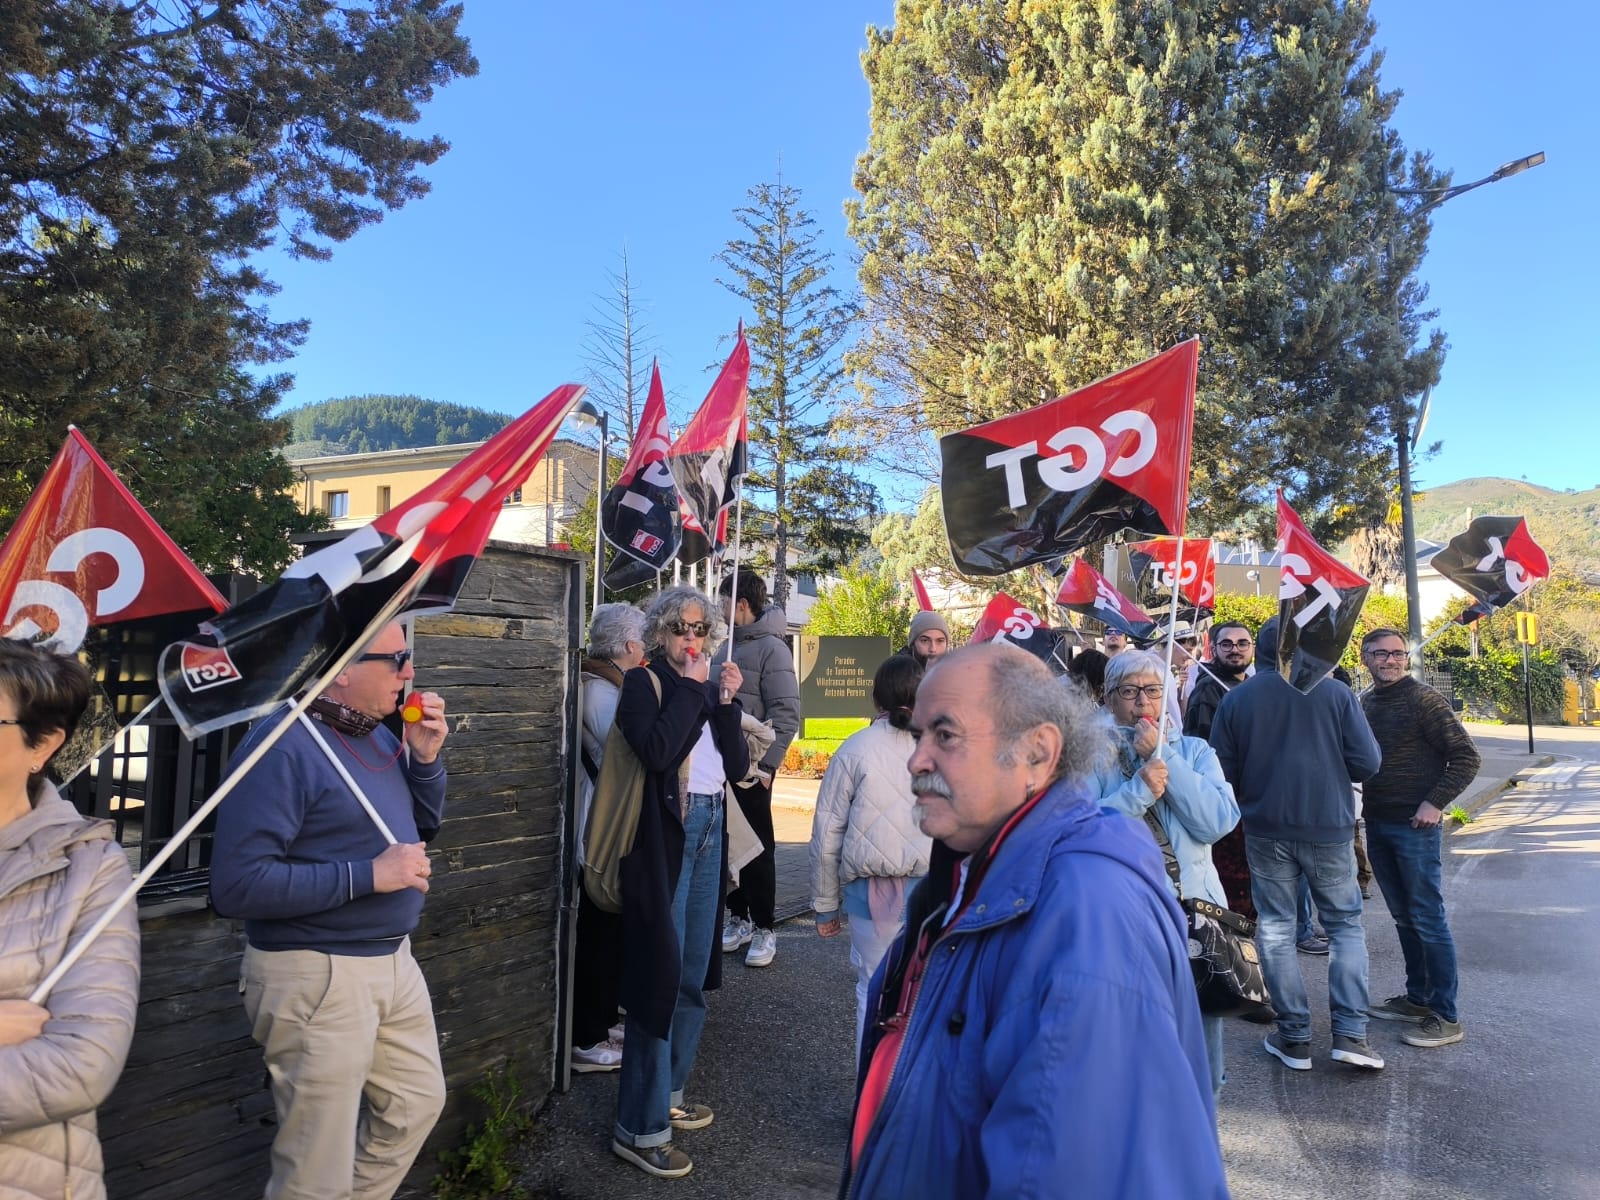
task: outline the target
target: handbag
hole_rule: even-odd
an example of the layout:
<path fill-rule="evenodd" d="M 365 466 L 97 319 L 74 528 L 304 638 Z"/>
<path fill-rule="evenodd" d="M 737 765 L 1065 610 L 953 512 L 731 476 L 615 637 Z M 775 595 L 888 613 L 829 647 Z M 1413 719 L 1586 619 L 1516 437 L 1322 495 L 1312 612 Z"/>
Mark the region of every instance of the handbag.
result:
<path fill-rule="evenodd" d="M 763 721 L 746 712 L 741 712 L 741 732 L 747 743 L 748 766 L 745 778 L 734 782 L 734 787 L 747 788 L 759 781 L 760 762 L 776 740 L 776 732 L 770 721 Z"/>
<path fill-rule="evenodd" d="M 1167 835 L 1152 807 L 1145 812 L 1144 821 L 1161 849 L 1168 874 L 1176 890 L 1185 917 L 1189 959 L 1202 1014 L 1216 1016 L 1237 1016 L 1268 1013 L 1271 1007 L 1255 942 L 1255 921 L 1201 898 L 1184 898 L 1177 859 Z"/>
<path fill-rule="evenodd" d="M 632 850 L 638 826 L 646 777 L 645 767 L 614 721 L 607 735 L 585 829 L 583 887 L 596 907 L 609 914 L 622 912 L 620 863 Z M 654 689 L 658 705 L 662 696 L 660 680 L 647 668 L 646 673 Z"/>

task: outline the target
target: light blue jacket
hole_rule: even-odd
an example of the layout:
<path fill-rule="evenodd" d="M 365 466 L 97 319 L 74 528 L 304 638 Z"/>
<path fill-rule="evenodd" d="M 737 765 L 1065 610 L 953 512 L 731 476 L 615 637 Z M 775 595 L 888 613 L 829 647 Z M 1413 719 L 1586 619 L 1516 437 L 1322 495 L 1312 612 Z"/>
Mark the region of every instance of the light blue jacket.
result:
<path fill-rule="evenodd" d="M 874 1200 L 1041 1200 L 1066 1196 L 1081 1200 L 1182 1197 L 1186 1200 L 1218 1200 L 1228 1195 L 1215 1128 L 1210 1075 L 1181 919 L 1152 839 L 1121 816 L 1096 805 L 1088 786 L 1058 782 L 1005 840 L 965 911 L 933 947 L 888 1090 L 842 1194 Z M 936 841 L 930 872 L 907 906 L 916 922 L 951 885 L 953 853 Z M 874 978 L 868 1013 L 877 1013 L 878 993 L 914 929 L 909 927 Z M 880 1034 L 870 1025 L 863 1052 L 868 1057 Z"/>
<path fill-rule="evenodd" d="M 1177 858 L 1184 897 L 1205 899 L 1227 908 L 1227 898 L 1211 856 L 1211 846 L 1238 825 L 1240 813 L 1231 787 L 1224 776 L 1218 757 L 1207 742 L 1169 729 L 1165 759 L 1168 769 L 1168 786 L 1160 801 L 1137 774 L 1125 778 L 1122 763 L 1136 770 L 1145 764 L 1132 751 L 1133 729 L 1119 726 L 1115 732 L 1119 754 L 1102 768 L 1098 780 L 1100 802 L 1142 822 L 1152 804 Z"/>

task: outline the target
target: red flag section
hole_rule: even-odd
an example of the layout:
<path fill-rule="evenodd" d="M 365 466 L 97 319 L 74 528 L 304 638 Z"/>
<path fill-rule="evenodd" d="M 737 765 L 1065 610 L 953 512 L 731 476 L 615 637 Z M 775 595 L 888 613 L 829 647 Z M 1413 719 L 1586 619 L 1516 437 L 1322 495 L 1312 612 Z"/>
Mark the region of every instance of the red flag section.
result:
<path fill-rule="evenodd" d="M 1156 539 L 1131 544 L 1128 548 L 1135 578 L 1139 581 L 1141 593 L 1153 598 L 1158 595 L 1163 603 L 1170 604 L 1174 575 L 1178 576 L 1179 596 L 1194 609 L 1208 613 L 1215 610 L 1215 565 L 1211 539 L 1186 539 L 1182 540 L 1182 569 L 1177 566 L 1179 541 L 1175 539 Z"/>
<path fill-rule="evenodd" d="M 738 487 L 747 470 L 747 402 L 750 353 L 741 324 L 735 345 L 699 409 L 671 447 L 668 462 L 687 510 L 697 519 L 701 532 L 718 529 L 718 518 L 735 500 Z M 696 561 L 684 556 L 685 563 Z"/>
<path fill-rule="evenodd" d="M 1199 342 L 1191 339 L 1153 358 L 1041 406 L 941 438 L 943 510 L 954 563 L 963 573 L 994 576 L 1066 554 L 1130 528 L 1145 534 L 1182 536 L 1185 524 Z"/>
<path fill-rule="evenodd" d="M 1148 643 L 1160 637 L 1160 628 L 1149 615 L 1121 593 L 1112 583 L 1080 557 L 1075 557 L 1064 578 L 1056 598 L 1056 605 L 1099 621 L 1110 628 L 1119 630 L 1136 642 Z"/>
<path fill-rule="evenodd" d="M 934 607 L 925 585 L 917 572 L 913 570 L 911 574 L 912 584 L 920 611 L 932 611 Z"/>
<path fill-rule="evenodd" d="M 1278 669 L 1299 690 L 1308 693 L 1332 671 L 1349 642 L 1370 586 L 1369 581 L 1325 552 L 1278 491 L 1278 552 L 1281 566 L 1278 656 Z"/>
<path fill-rule="evenodd" d="M 1064 658 L 1059 653 L 1060 639 L 1036 614 L 1009 595 L 1000 592 L 989 603 L 973 631 L 970 641 L 974 644 L 985 642 L 1002 642 L 1018 647 L 1041 659 L 1058 674 L 1065 670 Z"/>
<path fill-rule="evenodd" d="M 292 565 L 274 584 L 202 625 L 197 638 L 168 646 L 161 658 L 161 690 L 179 723 L 190 738 L 259 715 L 313 683 L 345 652 L 375 636 L 377 616 L 398 599 L 400 613 L 448 611 L 489 535 L 504 498 L 525 481 L 586 389 L 569 383 L 557 389 L 417 495 L 372 522 Z"/>
<path fill-rule="evenodd" d="M 0 610 L 4 637 L 41 641 L 60 654 L 77 652 L 91 628 L 170 613 L 224 609 L 226 601 L 145 510 L 74 426 L 0 548 Z"/>
<path fill-rule="evenodd" d="M 659 366 L 653 363 L 650 387 L 630 456 L 614 486 L 608 492 L 602 504 L 601 525 L 606 540 L 624 554 L 655 572 L 665 567 L 678 552 L 683 536 L 680 514 L 681 499 L 667 460 L 672 445 Z"/>

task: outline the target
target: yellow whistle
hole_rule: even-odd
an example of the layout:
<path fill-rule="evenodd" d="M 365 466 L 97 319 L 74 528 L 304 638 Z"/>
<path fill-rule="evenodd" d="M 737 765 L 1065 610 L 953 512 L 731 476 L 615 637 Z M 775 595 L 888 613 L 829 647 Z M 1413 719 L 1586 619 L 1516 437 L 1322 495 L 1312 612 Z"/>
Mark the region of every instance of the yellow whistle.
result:
<path fill-rule="evenodd" d="M 415 700 L 409 700 L 402 710 L 403 721 L 407 724 L 417 723 L 423 719 L 424 713 L 421 703 Z"/>

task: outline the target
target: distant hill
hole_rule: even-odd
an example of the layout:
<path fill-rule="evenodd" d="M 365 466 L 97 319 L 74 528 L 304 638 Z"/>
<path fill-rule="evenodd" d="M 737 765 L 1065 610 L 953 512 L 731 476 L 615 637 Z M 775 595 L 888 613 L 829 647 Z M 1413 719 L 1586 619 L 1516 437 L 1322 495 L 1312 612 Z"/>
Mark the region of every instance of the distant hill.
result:
<path fill-rule="evenodd" d="M 1426 489 L 1414 507 L 1418 537 L 1443 543 L 1466 529 L 1470 515 L 1520 515 L 1526 517 L 1531 533 L 1549 554 L 1554 564 L 1566 565 L 1582 574 L 1600 574 L 1600 487 L 1578 492 L 1563 492 L 1522 481 L 1499 478 L 1472 478 Z"/>
<path fill-rule="evenodd" d="M 292 423 L 291 441 L 284 451 L 291 460 L 325 455 L 407 449 L 480 441 L 492 436 L 511 420 L 508 415 L 460 405 L 429 400 L 410 395 L 370 395 L 326 400 L 283 413 Z"/>

